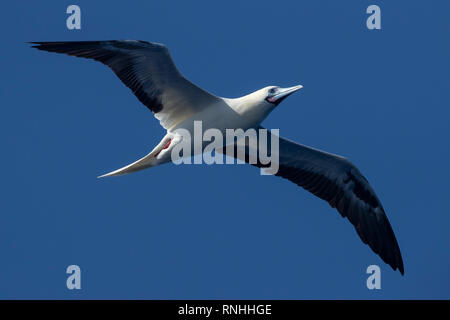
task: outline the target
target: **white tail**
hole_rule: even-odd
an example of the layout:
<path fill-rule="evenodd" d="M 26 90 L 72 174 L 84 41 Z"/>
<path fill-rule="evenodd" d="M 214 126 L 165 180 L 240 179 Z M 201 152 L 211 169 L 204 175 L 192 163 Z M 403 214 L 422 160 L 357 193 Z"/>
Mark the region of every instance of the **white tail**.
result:
<path fill-rule="evenodd" d="M 158 157 L 164 149 L 168 149 L 171 144 L 172 139 L 172 135 L 167 134 L 154 149 L 148 154 L 144 157 L 126 166 L 106 174 L 99 176 L 98 178 L 113 176 L 117 176 L 126 174 L 142 170 L 147 168 L 156 166 L 163 163 L 167 162 L 167 157 L 162 158 L 158 158 Z"/>

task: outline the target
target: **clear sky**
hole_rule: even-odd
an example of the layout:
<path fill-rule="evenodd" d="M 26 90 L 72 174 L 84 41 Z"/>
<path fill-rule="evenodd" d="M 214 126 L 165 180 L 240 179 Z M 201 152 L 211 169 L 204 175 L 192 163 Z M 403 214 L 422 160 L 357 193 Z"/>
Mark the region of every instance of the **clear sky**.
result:
<path fill-rule="evenodd" d="M 2 155 L 0 234 L 0 298 L 138 298 L 177 299 L 216 298 L 332 299 L 427 298 L 450 298 L 450 171 L 449 124 L 450 110 L 450 2 L 443 1 L 150 1 L 117 3 L 109 1 L 20 1 L 3 3 L 0 24 L 2 46 L 0 135 Z M 145 155 L 159 142 L 165 132 L 151 114 L 109 69 L 97 62 L 29 49 L 25 41 L 136 39 L 166 43 L 180 71 L 196 84 L 222 97 L 238 97 L 268 85 L 304 85 L 303 89 L 285 100 L 263 123 L 267 128 L 279 128 L 281 136 L 350 158 L 370 181 L 382 202 L 396 234 L 404 258 L 405 276 L 393 271 L 359 239 L 352 225 L 324 202 L 286 180 L 271 176 L 260 176 L 257 169 L 247 165 L 166 165 L 119 178 L 97 179 L 98 175 L 117 169 Z M 381 291 L 366 289 L 366 268 L 373 263 L 382 267 Z M 81 30 L 66 29 L 66 7 L 77 3 L 82 11 Z M 73 264 L 81 266 L 81 291 L 66 289 L 66 267 Z M 365 9 L 373 3 L 381 7 L 381 30 L 367 30 Z"/>

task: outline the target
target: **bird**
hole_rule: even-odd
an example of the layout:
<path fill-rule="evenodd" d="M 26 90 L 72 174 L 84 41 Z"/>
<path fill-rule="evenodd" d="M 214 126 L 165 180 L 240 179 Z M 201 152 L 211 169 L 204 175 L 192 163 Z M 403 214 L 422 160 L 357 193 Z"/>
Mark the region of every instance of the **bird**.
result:
<path fill-rule="evenodd" d="M 32 47 L 40 50 L 96 60 L 110 68 L 115 74 L 154 115 L 166 131 L 165 135 L 152 151 L 144 157 L 124 167 L 101 176 L 102 177 L 121 175 L 160 165 L 169 162 L 171 149 L 178 143 L 176 130 L 182 128 L 192 132 L 194 121 L 201 120 L 205 129 L 216 128 L 222 131 L 228 128 L 262 128 L 261 123 L 282 101 L 293 93 L 301 89 L 301 85 L 285 88 L 277 86 L 268 86 L 240 98 L 221 98 L 202 89 L 185 78 L 176 67 L 166 46 L 162 44 L 138 40 L 108 40 L 97 41 L 30 42 Z M 344 157 L 306 146 L 279 136 L 279 168 L 275 175 L 287 179 L 325 201 L 352 224 L 363 243 L 368 245 L 379 257 L 395 271 L 399 270 L 404 276 L 404 267 L 399 245 L 381 202 L 368 181 L 351 161 Z M 263 168 L 265 166 L 258 160 L 253 166 Z M 245 156 L 249 155 L 247 147 Z"/>

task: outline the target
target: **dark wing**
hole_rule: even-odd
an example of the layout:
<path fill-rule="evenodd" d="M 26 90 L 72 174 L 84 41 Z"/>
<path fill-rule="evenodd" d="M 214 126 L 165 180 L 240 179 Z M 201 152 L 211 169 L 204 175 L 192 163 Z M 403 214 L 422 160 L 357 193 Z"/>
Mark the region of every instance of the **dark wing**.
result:
<path fill-rule="evenodd" d="M 355 228 L 362 241 L 366 244 L 388 264 L 395 270 L 397 269 L 404 275 L 404 268 L 401 253 L 396 238 L 380 201 L 367 180 L 353 164 L 345 158 L 305 146 L 279 137 L 279 169 L 276 175 L 289 180 L 329 203 L 331 207 L 336 208 L 341 215 L 348 218 Z M 234 156 L 238 154 L 236 144 L 233 153 L 227 149 L 227 155 Z M 247 140 L 246 155 L 244 161 L 249 162 L 249 149 Z M 252 165 L 262 168 L 266 167 L 258 161 Z M 271 140 L 268 136 L 269 148 Z"/>
<path fill-rule="evenodd" d="M 161 122 L 162 126 L 167 129 L 207 106 L 220 101 L 217 97 L 201 89 L 183 77 L 173 62 L 166 46 L 159 44 L 142 41 L 130 40 L 115 40 L 111 41 L 85 41 L 63 42 L 32 42 L 37 49 L 51 52 L 62 53 L 74 56 L 92 59 L 99 61 L 111 68 L 127 87 L 131 89 L 140 101 L 150 109 Z"/>

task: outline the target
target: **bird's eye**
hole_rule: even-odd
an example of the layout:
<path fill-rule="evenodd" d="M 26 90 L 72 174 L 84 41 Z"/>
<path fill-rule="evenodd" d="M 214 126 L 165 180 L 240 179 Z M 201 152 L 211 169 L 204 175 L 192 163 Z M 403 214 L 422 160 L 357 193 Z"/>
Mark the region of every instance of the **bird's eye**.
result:
<path fill-rule="evenodd" d="M 275 88 L 270 88 L 272 89 L 269 89 L 268 93 L 269 91 L 269 94 L 274 94 L 276 92 Z"/>

